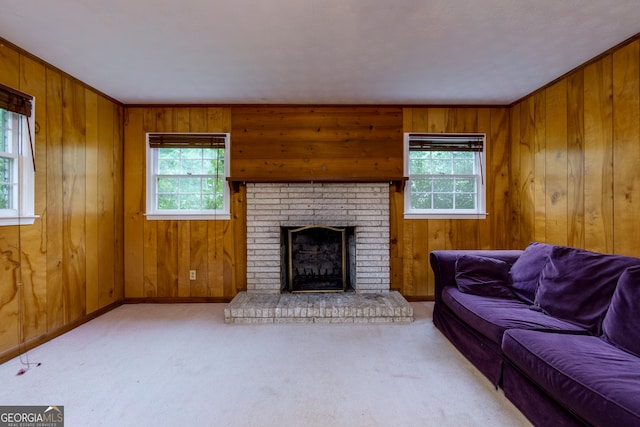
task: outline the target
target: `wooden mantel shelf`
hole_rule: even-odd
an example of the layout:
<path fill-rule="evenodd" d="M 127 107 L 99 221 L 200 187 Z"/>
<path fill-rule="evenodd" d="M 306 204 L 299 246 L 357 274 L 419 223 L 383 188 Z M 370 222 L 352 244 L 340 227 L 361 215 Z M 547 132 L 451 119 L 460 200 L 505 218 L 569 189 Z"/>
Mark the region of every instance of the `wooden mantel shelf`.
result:
<path fill-rule="evenodd" d="M 384 182 L 389 182 L 390 185 L 394 185 L 397 192 L 403 192 L 405 183 L 409 177 L 392 177 L 388 178 L 378 177 L 320 177 L 310 178 L 288 177 L 270 177 L 246 178 L 226 177 L 233 192 L 240 192 L 240 186 L 249 183 L 306 183 L 310 182 L 329 183 L 361 183 Z"/>

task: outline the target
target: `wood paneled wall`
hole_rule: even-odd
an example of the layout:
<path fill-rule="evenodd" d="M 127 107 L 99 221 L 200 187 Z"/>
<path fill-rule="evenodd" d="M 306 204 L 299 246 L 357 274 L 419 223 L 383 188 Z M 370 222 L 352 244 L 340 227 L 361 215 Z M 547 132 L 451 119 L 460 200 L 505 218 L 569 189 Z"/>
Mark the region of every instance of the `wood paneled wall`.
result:
<path fill-rule="evenodd" d="M 640 41 L 635 40 L 610 52 L 517 103 L 510 109 L 511 131 L 511 176 L 513 247 L 523 247 L 532 240 L 584 248 L 590 250 L 640 256 L 640 229 L 638 223 L 640 209 Z"/>
<path fill-rule="evenodd" d="M 123 182 L 122 107 L 61 72 L 0 40 L 0 82 L 35 96 L 35 144 L 36 162 L 35 185 L 35 211 L 39 218 L 31 225 L 0 228 L 0 359 L 17 354 L 20 336 L 28 344 L 53 336 L 100 309 L 123 299 Z"/>
<path fill-rule="evenodd" d="M 510 214 L 509 189 L 509 116 L 507 108 L 415 108 L 401 109 L 393 107 L 274 107 L 259 108 L 241 107 L 219 108 L 169 107 L 165 108 L 135 107 L 126 109 L 125 132 L 125 263 L 126 297 L 217 297 L 230 298 L 246 286 L 245 204 L 243 191 L 232 196 L 232 221 L 148 221 L 144 219 L 145 189 L 145 131 L 231 131 L 232 177 L 248 179 L 287 178 L 292 179 L 382 177 L 402 177 L 403 131 L 454 132 L 483 132 L 487 134 L 487 181 L 489 218 L 484 220 L 403 220 L 403 194 L 391 186 L 391 243 L 392 287 L 409 297 L 432 297 L 433 279 L 428 261 L 429 252 L 435 249 L 478 248 L 506 248 L 511 242 L 508 227 Z M 197 269 L 198 281 L 188 281 L 188 269 Z"/>
<path fill-rule="evenodd" d="M 178 220 L 146 220 L 144 216 L 146 195 L 145 161 L 146 151 L 146 132 L 231 132 L 231 112 L 229 108 L 187 107 L 173 107 L 159 108 L 133 107 L 126 109 L 124 129 L 125 141 L 125 246 L 125 297 L 130 298 L 229 298 L 234 296 L 238 289 L 246 289 L 246 243 L 244 189 L 237 193 L 233 193 L 230 205 L 231 220 L 192 221 Z M 196 270 L 196 280 L 189 280 L 189 270 Z"/>
<path fill-rule="evenodd" d="M 232 109 L 233 139 L 231 157 L 231 175 L 234 179 L 281 180 L 306 180 L 379 178 L 383 180 L 403 178 L 402 109 L 397 107 L 275 107 L 247 108 L 237 107 Z"/>
<path fill-rule="evenodd" d="M 432 298 L 434 293 L 433 282 L 433 274 L 429 264 L 429 254 L 432 250 L 451 249 L 500 249 L 509 248 L 511 244 L 509 224 L 511 215 L 509 189 L 509 112 L 507 108 L 405 108 L 404 113 L 404 132 L 429 132 L 433 133 L 450 132 L 477 132 L 486 134 L 486 157 L 487 197 L 486 202 L 488 215 L 486 219 L 442 220 L 403 220 L 404 201 L 402 193 L 392 193 L 391 218 L 391 259 L 392 287 L 399 290 L 407 297 Z"/>

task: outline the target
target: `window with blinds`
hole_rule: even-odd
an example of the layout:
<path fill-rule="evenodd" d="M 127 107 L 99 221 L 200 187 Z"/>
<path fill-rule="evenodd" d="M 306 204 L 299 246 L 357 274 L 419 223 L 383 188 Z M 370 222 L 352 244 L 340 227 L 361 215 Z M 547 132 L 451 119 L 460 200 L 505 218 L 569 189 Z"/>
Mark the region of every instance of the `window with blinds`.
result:
<path fill-rule="evenodd" d="M 482 218 L 486 217 L 485 204 L 485 134 L 447 134 L 405 133 L 405 174 L 408 178 L 405 194 L 405 218 Z"/>
<path fill-rule="evenodd" d="M 0 84 L 0 225 L 17 225 L 32 224 L 36 218 L 34 214 L 34 193 L 35 157 L 32 131 L 35 121 L 32 113 L 34 102 L 34 97 Z"/>
<path fill-rule="evenodd" d="M 229 191 L 226 182 L 228 163 L 227 159 L 229 139 L 229 133 L 147 133 L 147 189 L 146 218 L 151 219 L 229 219 Z"/>

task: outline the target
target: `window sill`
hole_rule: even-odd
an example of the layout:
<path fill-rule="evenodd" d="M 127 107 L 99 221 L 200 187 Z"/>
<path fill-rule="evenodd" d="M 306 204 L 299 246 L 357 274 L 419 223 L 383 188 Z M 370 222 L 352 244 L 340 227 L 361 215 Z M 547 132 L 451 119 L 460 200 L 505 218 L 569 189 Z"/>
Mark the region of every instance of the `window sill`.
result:
<path fill-rule="evenodd" d="M 486 219 L 488 213 L 442 213 L 438 214 L 424 213 L 413 213 L 409 212 L 404 214 L 404 219 L 477 219 Z"/>
<path fill-rule="evenodd" d="M 148 220 L 230 220 L 231 218 L 230 213 L 221 213 L 219 214 L 145 214 L 145 218 Z"/>
<path fill-rule="evenodd" d="M 34 215 L 36 216 L 10 216 L 0 217 L 0 226 L 6 226 L 27 225 L 33 225 L 35 221 L 40 216 Z"/>

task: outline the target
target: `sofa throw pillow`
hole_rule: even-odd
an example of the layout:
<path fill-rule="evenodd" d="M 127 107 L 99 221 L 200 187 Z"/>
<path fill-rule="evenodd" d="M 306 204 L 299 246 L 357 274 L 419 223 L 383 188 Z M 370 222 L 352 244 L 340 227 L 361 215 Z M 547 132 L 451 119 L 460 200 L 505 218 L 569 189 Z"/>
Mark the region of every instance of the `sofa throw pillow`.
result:
<path fill-rule="evenodd" d="M 611 303 L 603 321 L 603 331 L 606 339 L 613 344 L 640 357 L 640 266 L 635 266 L 627 269 L 619 278 Z"/>
<path fill-rule="evenodd" d="M 602 334 L 602 321 L 609 305 L 619 278 L 626 269 L 631 266 L 640 265 L 640 259 L 626 256 L 603 254 L 575 248 L 556 246 L 552 250 L 548 261 L 542 271 L 536 294 L 536 305 L 548 314 L 578 325 L 597 335 Z"/>
<path fill-rule="evenodd" d="M 457 258 L 455 267 L 456 281 L 459 291 L 482 296 L 501 298 L 513 298 L 515 297 L 508 284 L 508 275 L 509 267 L 507 263 L 501 260 L 493 258 L 474 255 L 462 255 Z"/>
<path fill-rule="evenodd" d="M 543 268 L 554 245 L 536 242 L 532 242 L 526 247 L 524 251 L 512 266 L 509 272 L 509 280 L 516 297 L 533 305 L 535 298 L 535 294 L 539 278 Z"/>

